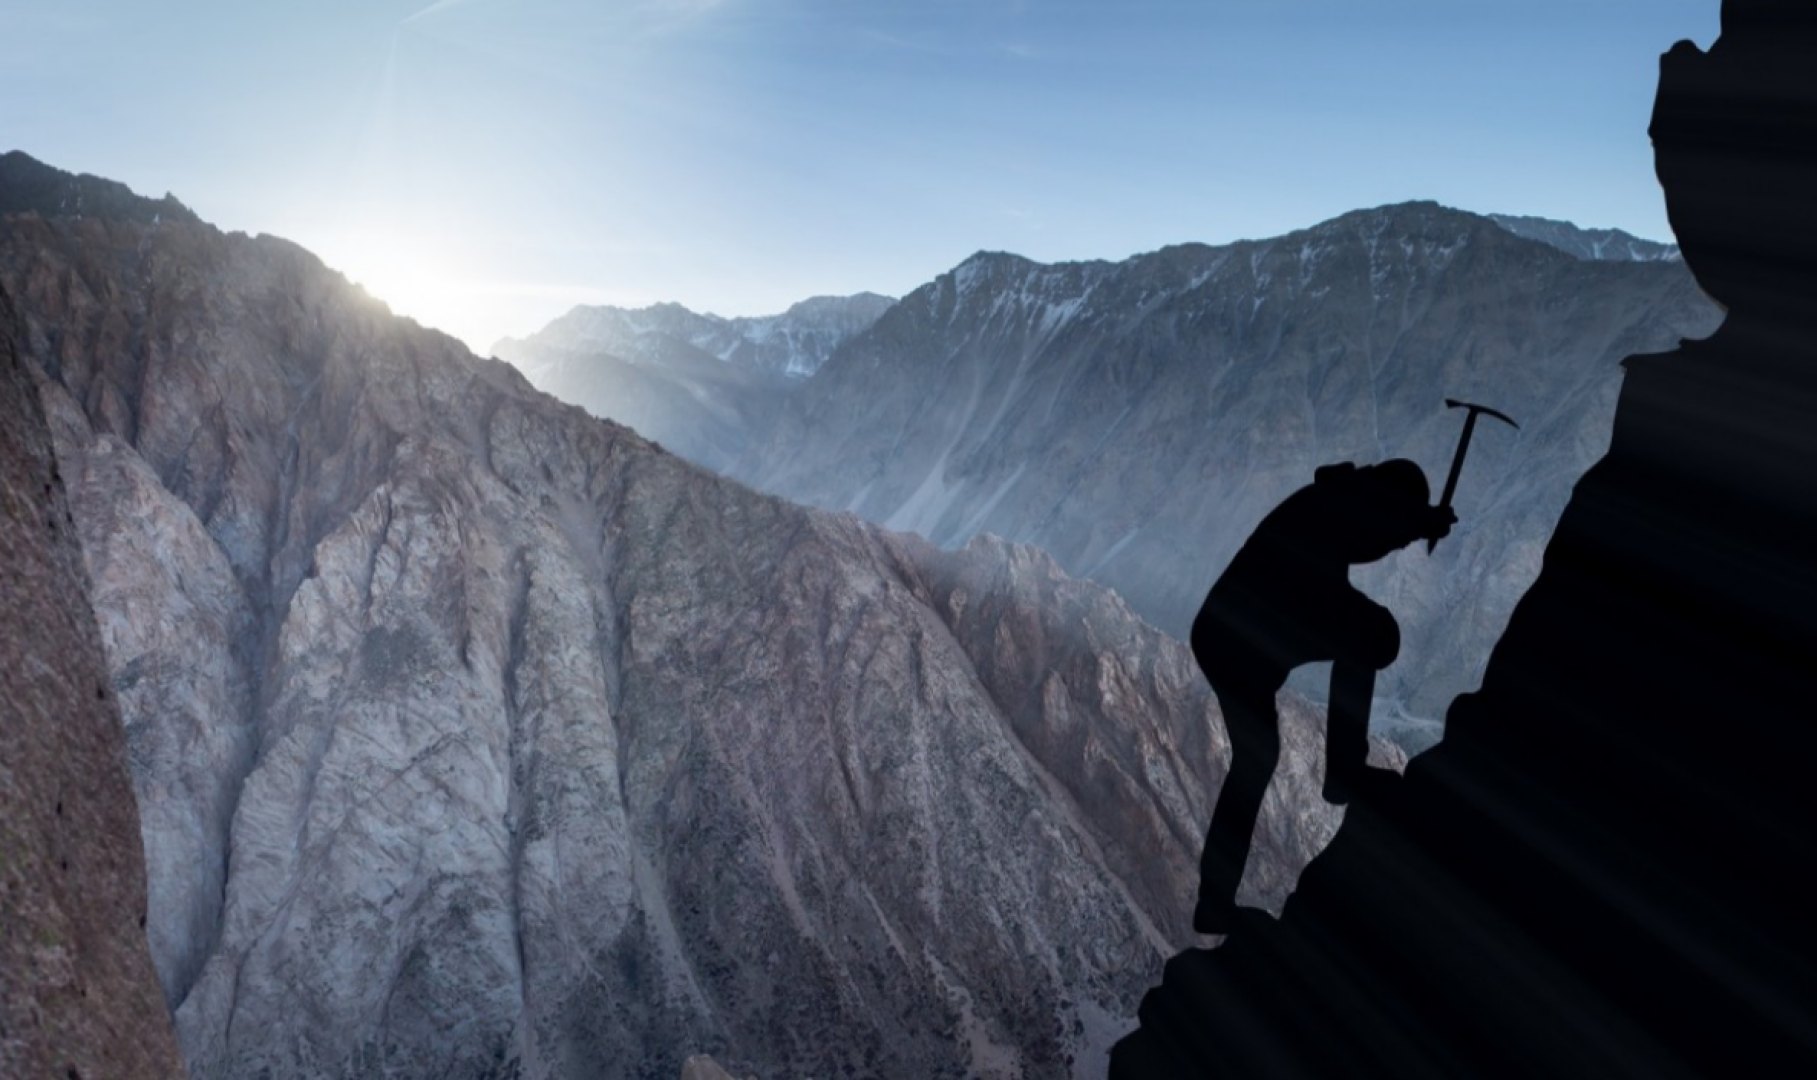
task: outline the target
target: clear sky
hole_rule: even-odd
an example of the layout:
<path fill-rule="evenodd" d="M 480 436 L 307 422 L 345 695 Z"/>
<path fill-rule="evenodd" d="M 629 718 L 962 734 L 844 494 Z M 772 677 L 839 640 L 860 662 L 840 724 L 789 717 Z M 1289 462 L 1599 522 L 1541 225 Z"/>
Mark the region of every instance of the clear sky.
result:
<path fill-rule="evenodd" d="M 1468 210 L 1542 215 L 1670 240 L 1646 134 L 1660 54 L 1684 37 L 1707 47 L 1718 31 L 1718 0 L 294 0 L 0 0 L 0 143 L 65 169 L 115 178 L 150 196 L 171 192 L 219 227 L 295 239 L 402 311 L 487 350 L 500 335 L 528 333 L 578 303 L 677 302 L 725 315 L 773 313 L 806 296 L 867 290 L 901 296 L 978 250 L 1009 250 L 1041 261 L 1123 257 L 1172 243 L 1272 236 L 1358 208 L 1425 197 Z"/>

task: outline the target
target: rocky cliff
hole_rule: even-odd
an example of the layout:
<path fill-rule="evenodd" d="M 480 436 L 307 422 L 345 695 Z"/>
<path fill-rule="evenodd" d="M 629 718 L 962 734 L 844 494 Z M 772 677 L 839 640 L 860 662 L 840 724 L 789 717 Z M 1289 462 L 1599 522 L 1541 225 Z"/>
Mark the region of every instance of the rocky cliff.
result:
<path fill-rule="evenodd" d="M 1409 551 L 1354 574 L 1357 584 L 1395 608 L 1406 636 L 1400 661 L 1383 675 L 1377 691 L 1411 716 L 1435 721 L 1454 694 L 1477 686 L 1487 653 L 1526 586 L 1574 481 L 1605 449 L 1622 356 L 1709 334 L 1719 317 L 1680 263 L 1581 259 L 1484 218 L 1422 202 L 1356 212 L 1279 238 L 1222 246 L 1184 245 L 1114 263 L 1037 264 L 1011 255 L 982 253 L 903 299 L 793 393 L 769 441 L 731 471 L 759 488 L 861 516 L 953 546 L 983 530 L 1047 549 L 1068 572 L 1110 585 L 1150 622 L 1182 639 L 1205 593 L 1259 519 L 1325 462 L 1412 457 L 1440 488 L 1463 422 L 1444 398 L 1484 403 L 1514 416 L 1522 428 L 1479 431 L 1455 500 L 1461 523 L 1434 556 Z M 1300 689 L 1323 694 L 1317 674 L 1305 671 Z M 1554 223 L 1554 240 L 1588 235 Z"/>
<path fill-rule="evenodd" d="M 0 1075 L 10 1078 L 176 1078 L 184 1075 L 145 937 L 146 877 L 120 715 L 90 605 L 80 543 L 33 379 L 17 355 L 12 305 L 0 290 L 0 598 L 0 897 Z"/>
<path fill-rule="evenodd" d="M 1185 649 L 1032 549 L 988 540 L 958 552 L 752 492 L 537 392 L 510 365 L 473 358 L 452 339 L 395 318 L 295 245 L 185 222 L 24 213 L 0 220 L 0 285 L 21 310 L 12 345 L 40 375 L 128 739 L 149 874 L 151 951 L 194 1076 L 672 1077 L 699 1051 L 740 1075 L 1060 1076 L 1101 1074 L 1108 1045 L 1126 1029 L 1150 967 L 1186 939 L 1192 872 L 1226 754 L 1215 706 Z M 1338 819 L 1318 802 L 1317 726 L 1305 703 L 1289 702 L 1289 750 L 1246 896 L 1272 907 Z"/>
<path fill-rule="evenodd" d="M 1808 706 L 1817 642 L 1817 322 L 1808 303 L 1817 277 L 1817 15 L 1804 3 L 1728 0 L 1721 36 L 1707 54 L 1683 41 L 1664 56 L 1651 134 L 1670 215 L 1690 268 L 1730 311 L 1717 333 L 1671 352 L 1628 359 L 1608 453 L 1578 482 L 1534 582 L 1493 653 L 1481 690 L 1454 703 L 1444 743 L 1370 791 L 1305 875 L 1280 919 L 1246 919 L 1220 949 L 1178 955 L 1141 1008 L 1141 1029 L 1114 1052 L 1112 1076 L 1803 1076 L 1817 1072 L 1817 927 L 1817 801 L 1811 796 L 1817 737 Z"/>

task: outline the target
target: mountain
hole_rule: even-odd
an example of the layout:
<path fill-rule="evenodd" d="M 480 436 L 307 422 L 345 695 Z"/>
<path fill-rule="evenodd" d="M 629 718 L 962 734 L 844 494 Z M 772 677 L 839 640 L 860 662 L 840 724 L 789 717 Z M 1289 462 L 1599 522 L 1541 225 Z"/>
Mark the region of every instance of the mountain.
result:
<path fill-rule="evenodd" d="M 192 1076 L 674 1077 L 693 1054 L 709 1054 L 736 1075 L 1099 1076 L 1156 963 L 1185 940 L 1199 843 L 1228 753 L 1214 702 L 1187 652 L 1101 587 L 1069 578 L 1041 551 L 983 536 L 957 551 L 754 492 L 534 390 L 518 371 L 389 312 L 296 245 L 153 215 L 14 215 L 0 217 L 0 296 L 19 313 L 6 341 L 40 383 L 128 744 L 148 876 L 150 950 Z M 1342 816 L 1321 802 L 1317 713 L 1289 697 L 1285 755 L 1244 895 L 1273 909 Z"/>
<path fill-rule="evenodd" d="M 632 310 L 607 306 L 579 306 L 526 339 L 501 339 L 494 353 L 520 367 L 539 389 L 631 427 L 691 461 L 727 473 L 766 435 L 794 383 L 816 371 L 841 341 L 872 324 L 892 300 L 869 292 L 847 297 L 817 297 L 795 304 L 782 315 L 731 319 L 699 314 L 673 303 Z"/>
<path fill-rule="evenodd" d="M 921 534 L 948 547 L 984 531 L 1048 549 L 1067 572 L 1110 585 L 1156 627 L 1183 638 L 1207 589 L 1259 519 L 1325 462 L 1409 457 L 1424 466 L 1437 498 L 1462 428 L 1463 412 L 1444 408 L 1447 397 L 1488 405 L 1515 417 L 1518 432 L 1488 421 L 1477 430 L 1454 502 L 1461 522 L 1433 556 L 1414 549 L 1352 574 L 1361 587 L 1388 602 L 1402 619 L 1403 654 L 1377 685 L 1384 717 L 1437 719 L 1449 698 L 1476 685 L 1489 649 L 1528 583 L 1573 482 L 1604 451 L 1622 356 L 1710 333 L 1720 316 L 1679 262 L 1589 261 L 1514 234 L 1490 219 L 1421 202 L 1356 212 L 1283 237 L 1221 246 L 1182 245 L 1120 261 L 1043 265 L 1005 253 L 980 253 L 905 297 L 791 392 L 768 440 L 737 462 L 730 474 L 763 490 Z M 1319 696 L 1318 672 L 1304 670 L 1295 686 Z"/>
<path fill-rule="evenodd" d="M 1514 234 L 1545 243 L 1580 259 L 1647 262 L 1679 261 L 1682 257 L 1676 245 L 1644 240 L 1618 229 L 1584 229 L 1573 224 L 1539 217 L 1491 214 L 1490 219 Z"/>

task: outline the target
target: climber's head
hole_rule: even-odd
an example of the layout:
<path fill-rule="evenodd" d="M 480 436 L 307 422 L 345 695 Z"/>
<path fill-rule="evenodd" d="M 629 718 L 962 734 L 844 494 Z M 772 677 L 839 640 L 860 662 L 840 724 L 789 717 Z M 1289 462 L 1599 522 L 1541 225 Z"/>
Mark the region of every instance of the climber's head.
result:
<path fill-rule="evenodd" d="M 1359 478 L 1366 476 L 1378 487 L 1385 505 L 1389 504 L 1425 508 L 1430 498 L 1430 489 L 1423 470 L 1411 460 L 1397 457 L 1359 470 Z"/>
<path fill-rule="evenodd" d="M 1353 504 L 1352 520 L 1342 538 L 1345 561 L 1353 564 L 1373 562 L 1419 539 L 1429 538 L 1448 526 L 1439 519 L 1450 516 L 1428 505 L 1430 489 L 1423 470 L 1413 461 L 1398 458 L 1358 468 L 1335 478 L 1348 487 Z"/>

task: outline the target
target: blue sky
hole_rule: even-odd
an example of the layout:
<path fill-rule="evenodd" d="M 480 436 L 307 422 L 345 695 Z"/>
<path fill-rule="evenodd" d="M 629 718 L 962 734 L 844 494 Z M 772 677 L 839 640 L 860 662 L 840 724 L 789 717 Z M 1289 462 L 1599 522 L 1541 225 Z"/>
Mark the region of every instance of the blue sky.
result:
<path fill-rule="evenodd" d="M 407 313 L 486 350 L 501 334 L 526 334 L 576 304 L 670 301 L 726 315 L 770 313 L 810 295 L 868 290 L 900 295 L 982 248 L 1043 259 L 1121 258 L 1171 243 L 1271 236 L 1358 208 L 1424 197 L 1474 211 L 1535 214 L 1670 239 L 1645 133 L 1660 54 L 1684 37 L 1707 47 L 1718 31 L 1718 0 L 599 0 L 165 0 L 0 0 L 0 147 L 181 199 L 222 228 L 289 237 Z"/>

